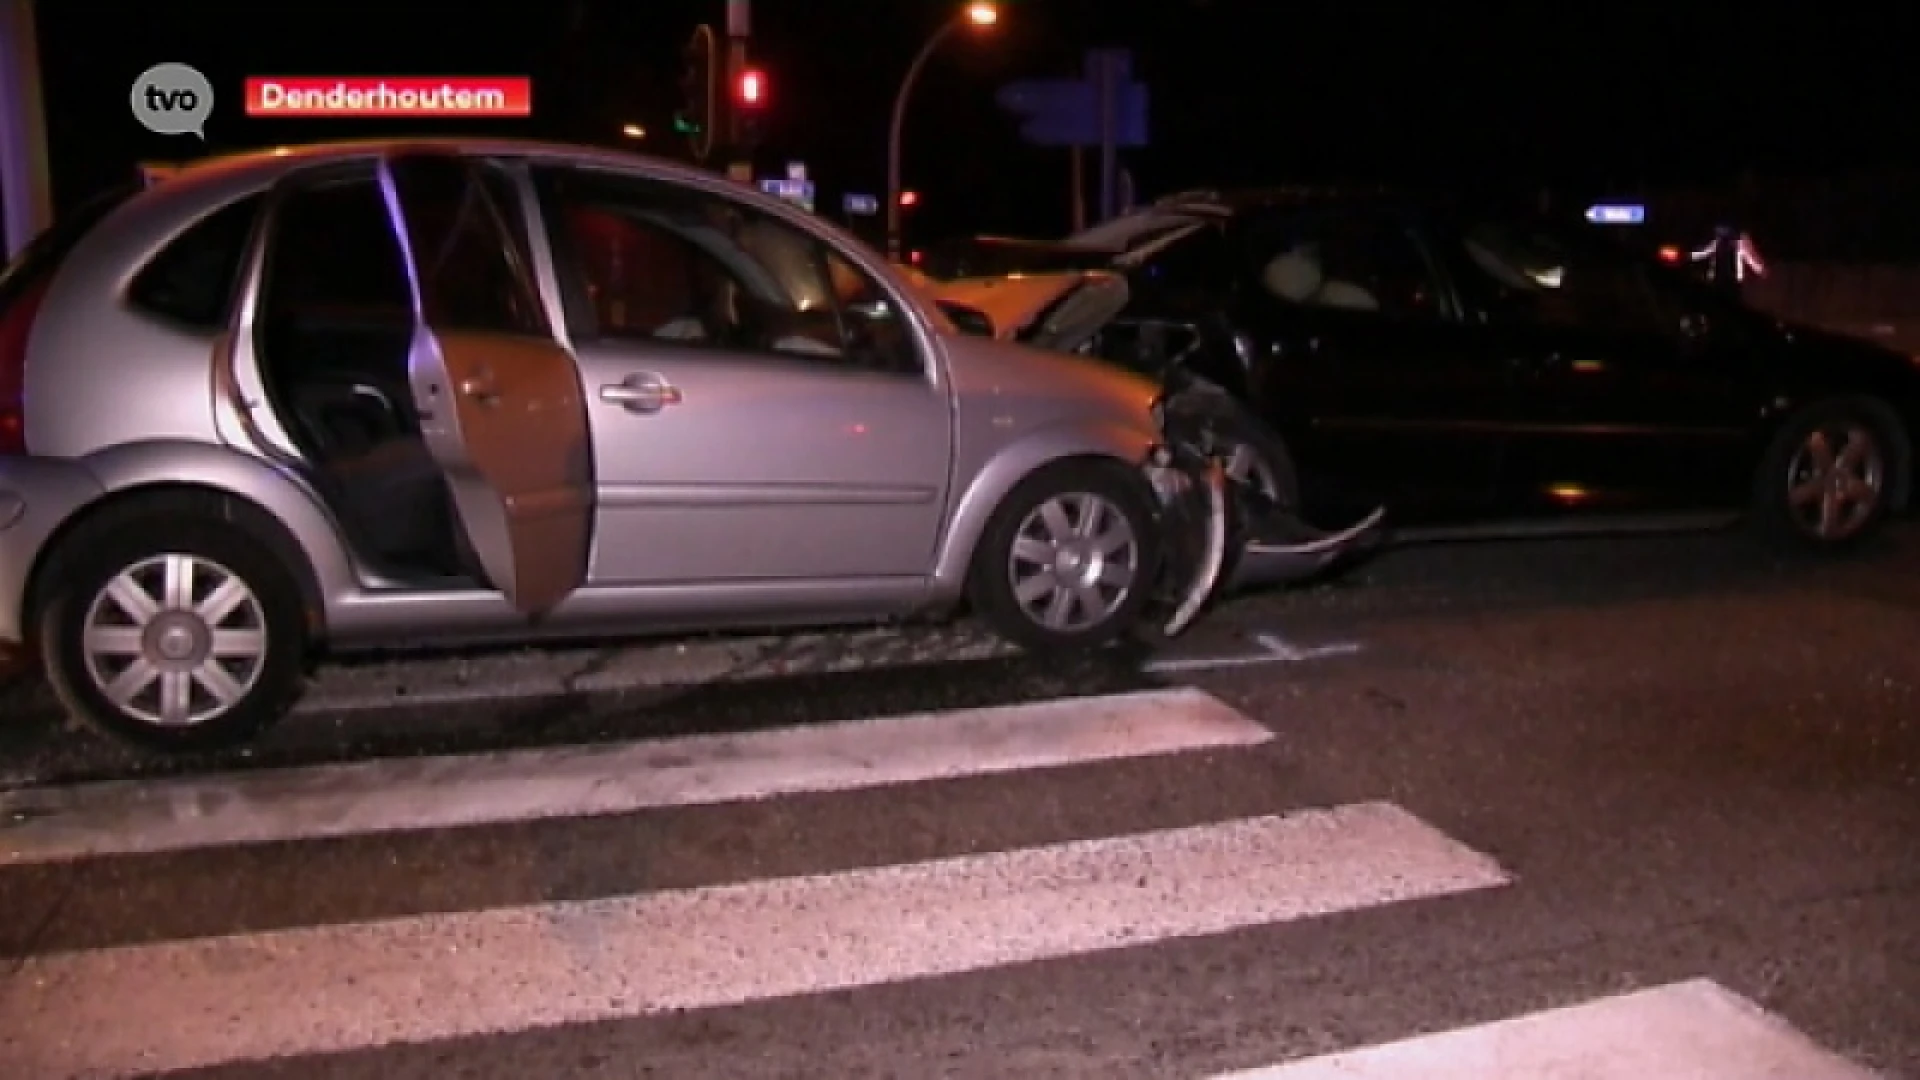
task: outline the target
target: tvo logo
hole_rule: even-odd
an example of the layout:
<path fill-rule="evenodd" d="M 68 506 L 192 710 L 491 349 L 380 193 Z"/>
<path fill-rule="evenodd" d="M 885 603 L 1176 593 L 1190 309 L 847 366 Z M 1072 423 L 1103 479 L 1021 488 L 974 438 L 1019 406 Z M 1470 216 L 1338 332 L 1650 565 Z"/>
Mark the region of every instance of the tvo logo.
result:
<path fill-rule="evenodd" d="M 205 141 L 204 127 L 213 109 L 214 97 L 212 86 L 204 74 L 189 65 L 178 63 L 162 63 L 149 68 L 134 81 L 130 95 L 130 104 L 136 121 L 153 133 L 170 135 L 191 134 Z"/>

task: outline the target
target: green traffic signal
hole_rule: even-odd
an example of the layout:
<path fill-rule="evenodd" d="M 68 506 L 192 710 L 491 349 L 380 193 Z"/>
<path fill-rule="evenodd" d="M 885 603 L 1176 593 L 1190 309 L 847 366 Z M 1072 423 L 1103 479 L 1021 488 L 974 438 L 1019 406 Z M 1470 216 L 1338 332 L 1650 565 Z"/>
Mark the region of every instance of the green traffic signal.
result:
<path fill-rule="evenodd" d="M 698 135 L 702 130 L 701 125 L 691 120 L 684 114 L 676 114 L 673 120 L 674 129 L 677 133 L 685 135 Z"/>

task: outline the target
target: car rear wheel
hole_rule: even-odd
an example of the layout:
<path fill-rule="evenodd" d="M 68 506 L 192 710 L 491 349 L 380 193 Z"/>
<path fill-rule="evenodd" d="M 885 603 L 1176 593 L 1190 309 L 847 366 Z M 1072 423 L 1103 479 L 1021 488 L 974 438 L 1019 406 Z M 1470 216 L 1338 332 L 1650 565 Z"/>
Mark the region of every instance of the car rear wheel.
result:
<path fill-rule="evenodd" d="M 104 733 L 146 749 L 175 752 L 213 750 L 243 743 L 288 712 L 304 685 L 307 636 L 302 599 L 292 574 L 266 547 L 231 525 L 171 516 L 153 516 L 82 530 L 70 538 L 49 574 L 40 620 L 42 654 L 50 683 L 66 708 Z"/>
<path fill-rule="evenodd" d="M 1895 483 L 1897 435 L 1889 420 L 1870 407 L 1849 402 L 1829 402 L 1808 407 L 1784 424 L 1765 456 L 1755 480 L 1755 520 L 1767 538 L 1777 544 L 1805 551 L 1841 551 L 1868 539 L 1884 521 L 1891 510 Z"/>
<path fill-rule="evenodd" d="M 1146 480 L 1119 463 L 1073 461 L 1046 468 L 1017 485 L 992 516 L 976 553 L 968 590 L 975 610 L 1001 635 L 1032 652 L 1072 652 L 1099 648 L 1133 630 L 1151 594 L 1159 569 L 1162 550 L 1156 512 Z"/>

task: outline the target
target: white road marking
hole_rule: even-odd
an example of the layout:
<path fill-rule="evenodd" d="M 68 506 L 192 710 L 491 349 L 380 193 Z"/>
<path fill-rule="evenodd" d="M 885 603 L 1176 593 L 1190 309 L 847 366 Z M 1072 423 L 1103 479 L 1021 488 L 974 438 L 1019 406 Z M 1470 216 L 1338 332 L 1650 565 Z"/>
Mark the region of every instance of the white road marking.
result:
<path fill-rule="evenodd" d="M 761 798 L 803 792 L 828 792 L 1261 743 L 1273 737 L 1265 727 L 1207 693 L 1182 688 L 782 729 L 748 734 L 698 736 L 631 744 L 378 761 L 167 780 L 127 781 L 0 793 L 0 865 L 70 860 L 87 857 L 603 814 Z"/>
<path fill-rule="evenodd" d="M 1296 647 L 1277 635 L 1269 633 L 1255 634 L 1255 639 L 1279 659 L 1292 662 L 1306 661 L 1339 655 L 1349 655 L 1361 651 L 1362 647 L 1359 643 L 1343 642 L 1307 648 Z"/>
<path fill-rule="evenodd" d="M 1497 864 L 1391 804 L 1373 803 L 945 860 L 618 898 L 429 916 L 39 956 L 26 960 L 0 993 L 0 1076 L 125 1076 L 214 1064 L 618 1019 L 959 973 L 1208 934 L 1504 885 L 1511 879 Z"/>
<path fill-rule="evenodd" d="M 1873 1073 L 1823 1049 L 1778 1018 L 1710 980 L 1694 980 L 1444 1033 L 1222 1076 L 1213 1080 L 1624 1080 L 1683 1078 L 1690 1080 L 1872 1080 Z"/>
<path fill-rule="evenodd" d="M 1354 642 L 1340 642 L 1311 647 L 1295 646 L 1278 635 L 1264 632 L 1254 634 L 1252 640 L 1258 646 L 1256 650 L 1208 656 L 1175 656 L 1156 658 L 1143 665 L 1143 671 L 1154 674 L 1173 674 L 1277 663 L 1302 662 L 1361 652 L 1362 644 Z"/>

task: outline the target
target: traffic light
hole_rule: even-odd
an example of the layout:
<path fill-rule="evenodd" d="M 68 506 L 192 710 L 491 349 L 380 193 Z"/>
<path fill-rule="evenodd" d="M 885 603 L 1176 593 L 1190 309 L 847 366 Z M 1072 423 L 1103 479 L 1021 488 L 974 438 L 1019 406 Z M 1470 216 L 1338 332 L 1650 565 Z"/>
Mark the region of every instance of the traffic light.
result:
<path fill-rule="evenodd" d="M 911 208 L 917 205 L 919 201 L 919 194 L 915 191 L 910 189 L 900 192 L 899 197 L 899 205 L 903 208 Z"/>
<path fill-rule="evenodd" d="M 767 102 L 768 84 L 765 74 L 759 69 L 743 68 L 733 77 L 732 110 L 734 121 L 732 132 L 735 152 L 750 153 L 760 144 L 762 115 Z"/>
<path fill-rule="evenodd" d="M 766 93 L 766 81 L 763 73 L 755 69 L 749 69 L 740 73 L 737 81 L 736 96 L 737 104 L 746 109 L 756 109 L 764 105 Z"/>
<path fill-rule="evenodd" d="M 717 53 L 715 37 L 709 27 L 700 25 L 683 50 L 683 70 L 680 84 L 683 104 L 673 121 L 676 131 L 688 137 L 695 161 L 703 161 L 712 153 L 716 106 Z"/>

